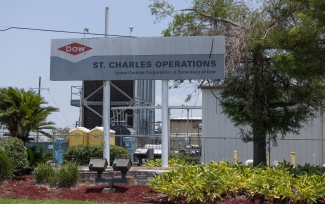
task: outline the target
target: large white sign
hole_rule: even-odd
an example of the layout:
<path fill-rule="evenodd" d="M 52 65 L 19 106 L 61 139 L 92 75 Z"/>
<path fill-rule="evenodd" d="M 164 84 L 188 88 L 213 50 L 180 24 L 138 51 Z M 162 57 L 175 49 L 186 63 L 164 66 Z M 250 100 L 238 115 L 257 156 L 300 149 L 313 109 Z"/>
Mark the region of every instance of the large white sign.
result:
<path fill-rule="evenodd" d="M 225 50 L 225 39 L 221 36 L 187 36 L 185 37 L 145 37 L 137 38 L 133 37 L 113 38 L 99 38 L 67 39 L 56 39 L 51 41 L 51 56 L 50 79 L 57 81 L 84 80 L 129 80 L 152 79 L 217 79 L 224 78 L 224 68 L 225 60 L 224 56 Z"/>

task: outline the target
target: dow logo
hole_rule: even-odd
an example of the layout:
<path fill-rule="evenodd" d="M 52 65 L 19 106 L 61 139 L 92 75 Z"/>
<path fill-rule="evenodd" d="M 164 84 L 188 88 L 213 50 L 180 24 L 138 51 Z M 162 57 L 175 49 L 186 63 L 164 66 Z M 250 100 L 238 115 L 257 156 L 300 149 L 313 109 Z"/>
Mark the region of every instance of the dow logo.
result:
<path fill-rule="evenodd" d="M 77 55 L 92 49 L 92 48 L 89 47 L 78 43 L 73 43 L 68 45 L 67 45 L 60 48 L 58 50 L 65 52 L 72 55 Z"/>

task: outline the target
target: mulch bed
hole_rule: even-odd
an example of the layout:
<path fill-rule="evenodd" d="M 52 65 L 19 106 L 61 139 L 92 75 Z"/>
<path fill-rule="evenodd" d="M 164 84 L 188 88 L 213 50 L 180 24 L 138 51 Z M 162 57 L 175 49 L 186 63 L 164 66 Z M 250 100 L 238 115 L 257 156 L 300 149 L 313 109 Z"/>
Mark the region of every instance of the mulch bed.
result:
<path fill-rule="evenodd" d="M 62 199 L 84 201 L 111 202 L 141 203 L 148 203 L 152 202 L 154 198 L 165 197 L 158 193 L 153 192 L 148 186 L 143 186 L 123 184 L 115 184 L 116 192 L 112 193 L 106 193 L 101 191 L 109 185 L 105 185 L 87 184 L 79 183 L 76 187 L 72 188 L 51 188 L 45 185 L 37 184 L 34 178 L 33 174 L 28 174 L 11 180 L 3 182 L 0 186 L 0 198 L 11 198 L 16 199 L 16 198 L 36 200 L 43 200 Z"/>
<path fill-rule="evenodd" d="M 27 175 L 23 175 L 11 180 L 0 183 L 0 198 L 24 199 L 37 200 L 45 200 L 62 199 L 84 201 L 110 202 L 129 203 L 135 204 L 144 203 L 157 203 L 164 204 L 171 203 L 186 204 L 185 200 L 169 202 L 167 202 L 167 197 L 163 194 L 152 191 L 148 186 L 144 186 L 124 184 L 113 184 L 117 192 L 110 193 L 102 192 L 104 188 L 108 188 L 108 185 L 102 185 L 78 183 L 76 187 L 72 188 L 51 188 L 45 185 L 37 184 L 32 173 Z M 250 196 L 244 194 L 242 195 L 237 195 L 233 197 L 229 197 L 225 196 L 222 200 L 211 202 L 203 202 L 205 203 L 232 204 L 236 203 L 244 204 L 271 203 L 271 201 L 266 199 L 262 196 L 248 197 Z M 316 203 L 325 203 L 323 198 Z"/>

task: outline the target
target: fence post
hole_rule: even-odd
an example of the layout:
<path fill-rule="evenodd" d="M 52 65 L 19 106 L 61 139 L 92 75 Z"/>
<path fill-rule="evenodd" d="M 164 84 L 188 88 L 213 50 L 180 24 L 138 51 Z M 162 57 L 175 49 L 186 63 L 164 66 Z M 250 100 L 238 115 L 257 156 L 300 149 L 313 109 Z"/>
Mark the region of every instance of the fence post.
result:
<path fill-rule="evenodd" d="M 237 164 L 238 160 L 238 154 L 236 150 L 234 152 L 234 164 Z"/>
<path fill-rule="evenodd" d="M 296 166 L 296 163 L 295 152 L 291 152 L 291 163 L 295 169 Z"/>
<path fill-rule="evenodd" d="M 266 165 L 269 166 L 270 166 L 269 156 L 269 152 L 267 150 L 266 153 Z"/>

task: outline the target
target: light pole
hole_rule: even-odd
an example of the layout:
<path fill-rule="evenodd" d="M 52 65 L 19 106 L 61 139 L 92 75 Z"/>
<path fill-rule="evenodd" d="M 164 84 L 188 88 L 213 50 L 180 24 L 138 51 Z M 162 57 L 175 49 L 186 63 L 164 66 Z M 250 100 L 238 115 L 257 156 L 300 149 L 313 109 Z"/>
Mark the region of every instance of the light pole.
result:
<path fill-rule="evenodd" d="M 79 89 L 80 99 L 79 107 L 80 105 L 79 110 L 79 122 L 78 126 L 81 127 L 82 127 L 83 123 L 83 117 L 82 112 L 83 114 L 82 108 L 83 100 L 82 87 L 80 87 Z"/>
<path fill-rule="evenodd" d="M 133 26 L 129 26 L 130 33 L 130 37 L 133 30 Z"/>
<path fill-rule="evenodd" d="M 199 133 L 201 132 L 199 132 L 201 128 L 202 130 L 202 123 L 197 123 L 198 131 L 198 140 L 199 154 L 201 157 L 201 145 Z"/>
<path fill-rule="evenodd" d="M 89 28 L 85 27 L 87 28 L 84 28 L 84 39 L 85 37 L 85 33 L 89 33 Z"/>
<path fill-rule="evenodd" d="M 198 138 L 199 136 L 199 130 L 202 129 L 202 123 L 197 123 L 198 133 Z"/>

